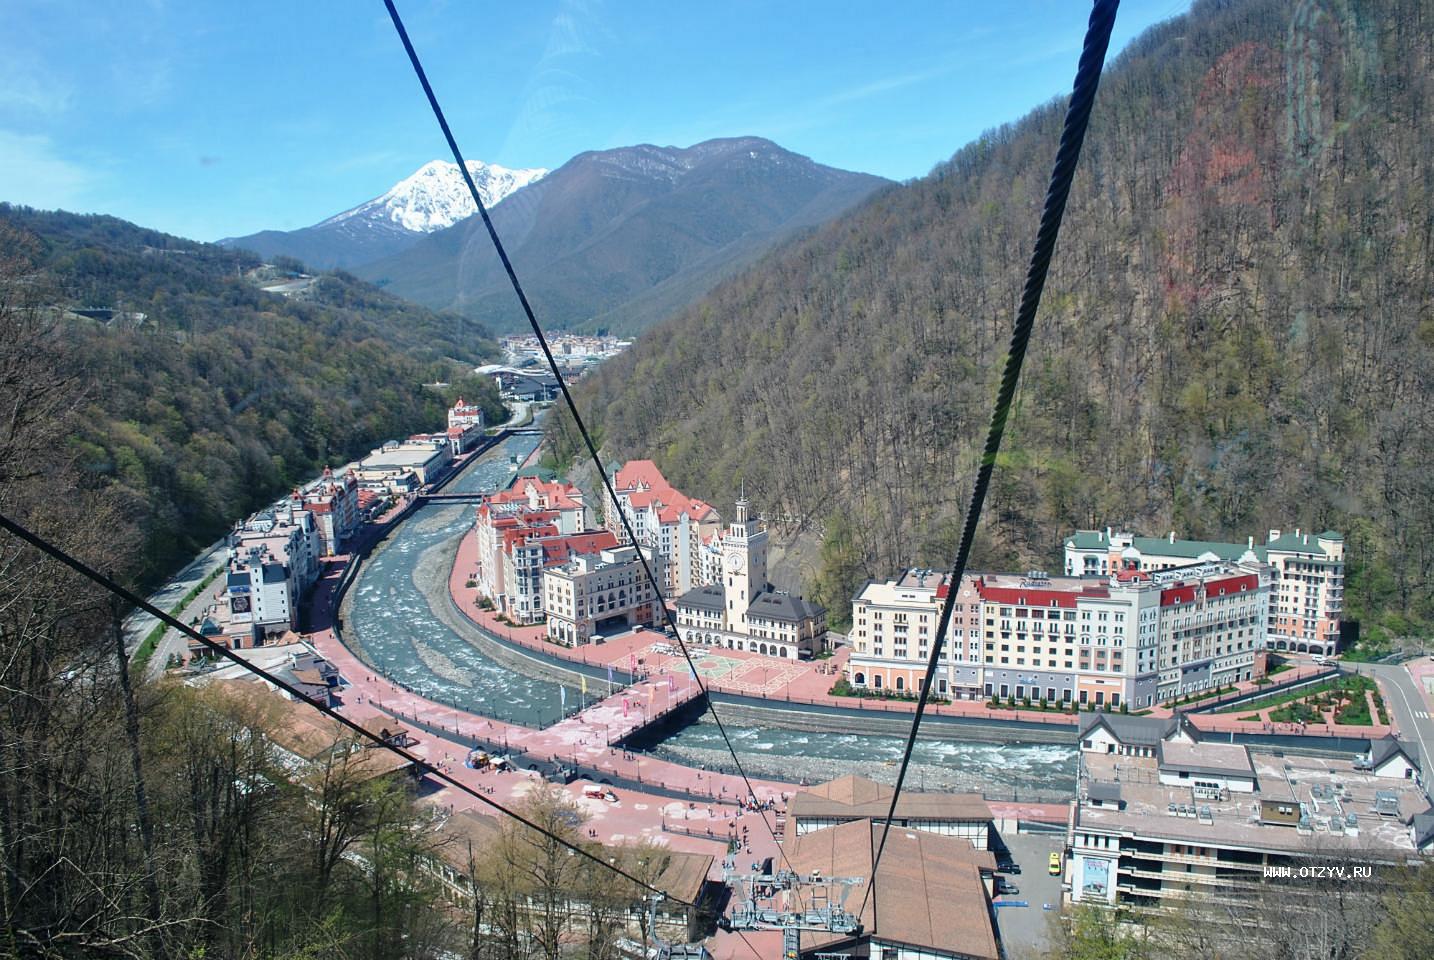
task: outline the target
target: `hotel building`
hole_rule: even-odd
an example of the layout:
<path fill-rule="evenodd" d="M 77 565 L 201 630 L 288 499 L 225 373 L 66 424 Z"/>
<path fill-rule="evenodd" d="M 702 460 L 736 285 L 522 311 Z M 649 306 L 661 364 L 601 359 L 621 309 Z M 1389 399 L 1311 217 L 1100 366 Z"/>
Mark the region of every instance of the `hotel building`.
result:
<path fill-rule="evenodd" d="M 461 455 L 472 449 L 482 439 L 484 428 L 484 417 L 481 407 L 475 404 L 467 404 L 460 396 L 448 412 L 446 435 L 454 455 Z"/>
<path fill-rule="evenodd" d="M 1296 528 L 1293 533 L 1270 529 L 1264 544 L 1256 544 L 1252 536 L 1245 544 L 1177 539 L 1172 531 L 1166 538 L 1143 537 L 1111 529 L 1078 531 L 1065 540 L 1065 571 L 1068 576 L 1101 576 L 1129 567 L 1143 571 L 1166 569 L 1195 563 L 1222 560 L 1268 564 L 1273 570 L 1273 584 L 1268 619 L 1268 642 L 1271 650 L 1334 655 L 1339 648 L 1344 592 L 1344 540 L 1339 533 L 1331 531 L 1315 534 Z"/>
<path fill-rule="evenodd" d="M 543 594 L 547 617 L 547 635 L 552 641 L 578 647 L 609 630 L 619 631 L 638 626 L 660 627 L 664 619 L 661 600 L 643 572 L 638 553 L 640 548 L 660 583 L 662 558 L 652 550 L 629 545 L 600 550 L 597 554 L 579 554 L 562 564 L 543 571 Z"/>
<path fill-rule="evenodd" d="M 1096 705 L 1138 707 L 1256 677 L 1262 670 L 1270 586 L 1269 568 L 1259 564 L 1219 561 L 1161 570 L 1122 570 L 1104 580 L 1047 577 L 1038 571 L 1021 576 L 987 574 L 967 576 L 959 589 L 933 694 L 950 699 L 1013 698 Z M 918 695 L 949 584 L 946 574 L 914 569 L 895 580 L 869 584 L 854 598 L 846 680 L 859 689 Z"/>
<path fill-rule="evenodd" d="M 307 510 L 314 518 L 322 553 L 326 556 L 342 553 L 344 547 L 359 527 L 358 484 L 352 473 L 335 476 L 327 466 L 320 479 L 302 490 L 295 502 L 295 509 Z"/>
<path fill-rule="evenodd" d="M 651 460 L 635 460 L 627 463 L 612 475 L 612 486 L 617 498 L 616 503 L 604 492 L 604 526 L 624 543 L 628 540 L 621 518 L 626 515 L 639 545 L 653 549 L 663 557 L 665 570 L 664 597 L 679 596 L 703 583 L 702 543 L 720 529 L 720 516 L 711 505 L 682 493 L 671 486 Z"/>
<path fill-rule="evenodd" d="M 575 553 L 592 553 L 617 545 L 617 539 L 605 531 L 587 531 L 587 512 L 581 491 L 574 485 L 523 478 L 515 488 L 485 497 L 476 512 L 474 527 L 478 558 L 474 573 L 480 590 L 505 615 L 521 623 L 539 623 L 544 615 L 543 570 L 566 561 Z"/>

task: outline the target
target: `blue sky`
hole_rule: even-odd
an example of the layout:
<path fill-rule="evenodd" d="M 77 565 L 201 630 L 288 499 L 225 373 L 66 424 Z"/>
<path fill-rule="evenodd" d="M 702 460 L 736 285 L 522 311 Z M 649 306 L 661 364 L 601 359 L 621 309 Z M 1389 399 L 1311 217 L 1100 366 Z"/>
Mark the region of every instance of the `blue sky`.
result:
<path fill-rule="evenodd" d="M 1005 0 L 892 3 L 794 2 L 653 3 L 611 0 L 398 0 L 400 10 L 466 156 L 512 166 L 558 166 L 580 151 L 643 143 L 684 146 L 716 136 L 761 135 L 824 163 L 901 180 L 922 175 L 976 136 L 1069 89 L 1089 7 L 1083 0 Z M 238 3 L 207 0 L 9 0 L 0 6 L 0 200 L 114 215 L 199 240 L 305 226 L 377 195 L 446 149 L 379 0 Z M 1187 10 L 1189 0 L 1124 0 L 1112 46 L 1114 52 L 1150 25 Z"/>

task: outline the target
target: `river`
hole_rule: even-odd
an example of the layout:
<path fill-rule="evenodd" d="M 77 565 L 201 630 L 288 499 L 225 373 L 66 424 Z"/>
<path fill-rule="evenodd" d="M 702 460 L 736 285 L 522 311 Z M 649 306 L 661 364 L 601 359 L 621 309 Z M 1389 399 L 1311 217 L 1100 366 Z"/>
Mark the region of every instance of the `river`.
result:
<path fill-rule="evenodd" d="M 473 522 L 473 506 L 428 506 L 416 512 L 368 558 L 347 600 L 345 639 L 377 671 L 428 697 L 478 714 L 536 727 L 557 722 L 564 700 L 572 707 L 581 698 L 578 689 L 521 674 L 485 656 L 446 625 L 432 610 L 445 588 L 456 542 Z M 907 784 L 917 789 L 983 790 L 993 797 L 1014 796 L 1031 799 L 1069 795 L 1075 776 L 1075 746 L 943 739 L 922 740 L 916 746 Z M 893 783 L 904 742 L 902 737 L 798 731 L 730 724 L 726 725 L 749 776 L 816 782 L 854 771 Z M 489 492 L 506 486 L 512 476 L 511 457 L 521 462 L 537 445 L 538 436 L 512 436 L 484 455 L 444 492 Z M 657 755 L 684 763 L 731 768 L 731 759 L 711 719 L 703 719 L 680 730 L 653 748 Z"/>

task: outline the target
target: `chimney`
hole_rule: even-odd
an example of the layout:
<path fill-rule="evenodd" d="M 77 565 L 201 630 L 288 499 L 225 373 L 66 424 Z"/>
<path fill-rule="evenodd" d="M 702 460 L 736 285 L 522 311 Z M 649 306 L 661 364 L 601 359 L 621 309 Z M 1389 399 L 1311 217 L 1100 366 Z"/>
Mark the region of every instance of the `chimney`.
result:
<path fill-rule="evenodd" d="M 1301 536 L 1301 530 L 1297 527 L 1295 530 L 1295 536 L 1298 540 Z"/>
<path fill-rule="evenodd" d="M 1247 544 L 1247 549 L 1253 549 L 1253 537 L 1252 535 L 1248 537 Z"/>
<path fill-rule="evenodd" d="M 1169 534 L 1169 541 L 1172 545 L 1175 540 L 1175 533 L 1172 529 Z"/>
<path fill-rule="evenodd" d="M 1105 530 L 1106 542 L 1110 543 L 1112 539 L 1112 528 L 1108 525 Z"/>
<path fill-rule="evenodd" d="M 1281 535 L 1281 530 L 1271 528 L 1268 533 L 1268 538 L 1267 542 L 1271 542 L 1278 539 Z"/>

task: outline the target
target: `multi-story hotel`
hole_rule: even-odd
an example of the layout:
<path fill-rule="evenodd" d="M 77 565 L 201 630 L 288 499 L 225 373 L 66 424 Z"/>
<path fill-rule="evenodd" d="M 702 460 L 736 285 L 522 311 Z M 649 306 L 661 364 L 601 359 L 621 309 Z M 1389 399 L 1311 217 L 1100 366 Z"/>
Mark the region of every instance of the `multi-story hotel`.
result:
<path fill-rule="evenodd" d="M 568 484 L 524 478 L 515 488 L 487 496 L 477 509 L 474 526 L 478 557 L 476 577 L 480 589 L 504 614 L 522 623 L 536 623 L 544 617 L 543 573 L 546 568 L 565 562 L 575 553 L 592 553 L 617 545 L 617 539 L 605 531 L 587 531 L 587 512 L 580 489 Z"/>
<path fill-rule="evenodd" d="M 827 629 L 825 609 L 800 597 L 776 589 L 767 579 L 767 533 L 748 513 L 749 502 L 744 497 L 736 502 L 736 517 L 722 537 L 724 573 L 716 583 L 699 586 L 682 594 L 675 603 L 678 628 L 684 641 L 790 659 L 810 658 L 823 651 Z"/>
<path fill-rule="evenodd" d="M 1270 584 L 1267 566 L 1220 561 L 1161 570 L 1120 570 L 1105 580 L 985 574 L 965 577 L 958 592 L 934 695 L 956 699 L 999 697 L 1111 706 L 1140 706 L 1253 678 L 1264 669 L 1258 654 L 1264 649 Z M 918 694 L 949 585 L 947 574 L 913 569 L 897 580 L 868 584 L 854 600 L 850 638 L 853 651 L 846 668 L 847 681 L 859 689 Z"/>
<path fill-rule="evenodd" d="M 1074 902 L 1151 909 L 1175 907 L 1190 899 L 1237 904 L 1275 876 L 1292 877 L 1300 867 L 1403 862 L 1434 846 L 1434 821 L 1427 798 L 1416 782 L 1416 752 L 1393 738 L 1375 742 L 1367 760 L 1320 759 L 1257 751 L 1240 744 L 1201 742 L 1198 732 L 1178 718 L 1151 718 L 1098 713 L 1084 716 L 1080 730 L 1080 773 L 1070 830 L 1071 855 L 1067 860 L 1067 896 Z"/>
<path fill-rule="evenodd" d="M 480 406 L 467 403 L 460 396 L 448 412 L 447 435 L 453 454 L 460 455 L 472 449 L 482 437 L 484 428 L 484 416 Z"/>
<path fill-rule="evenodd" d="M 565 563 L 543 570 L 543 594 L 547 617 L 547 636 L 554 641 L 572 646 L 584 645 L 607 630 L 620 631 L 637 626 L 660 626 L 664 618 L 661 599 L 644 573 L 638 554 L 640 550 L 660 583 L 662 559 L 653 550 L 628 545 L 601 550 L 596 554 L 578 554 Z"/>
<path fill-rule="evenodd" d="M 237 524 L 229 536 L 229 558 L 221 588 L 202 621 L 200 632 L 234 649 L 256 646 L 299 626 L 299 600 L 319 577 L 320 536 L 312 513 L 295 507 L 296 500 L 288 499 Z M 205 653 L 204 645 L 191 639 L 189 646 L 191 654 Z"/>
<path fill-rule="evenodd" d="M 306 510 L 313 515 L 323 555 L 339 554 L 359 527 L 358 484 L 352 473 L 335 476 L 327 466 L 320 479 L 303 489 L 296 499 L 295 508 Z"/>
<path fill-rule="evenodd" d="M 700 500 L 688 497 L 671 486 L 651 460 L 635 460 L 627 463 L 612 476 L 612 486 L 617 498 L 616 504 L 605 494 L 604 524 L 622 543 L 628 540 L 621 518 L 625 515 L 632 526 L 637 542 L 662 554 L 665 568 L 664 596 L 676 597 L 706 582 L 703 571 L 702 546 L 720 527 L 720 516 L 712 506 Z"/>
<path fill-rule="evenodd" d="M 1065 540 L 1065 568 L 1068 576 L 1101 576 L 1130 566 L 1140 570 L 1159 570 L 1199 562 L 1220 560 L 1266 563 L 1274 569 L 1274 582 L 1268 615 L 1268 643 L 1273 650 L 1332 655 L 1338 651 L 1344 595 L 1344 545 L 1342 536 L 1333 530 L 1315 534 L 1297 529 L 1292 533 L 1270 529 L 1265 543 L 1257 545 L 1251 536 L 1245 544 L 1177 539 L 1172 531 L 1166 538 L 1141 537 L 1107 527 L 1104 531 L 1080 530 Z"/>

